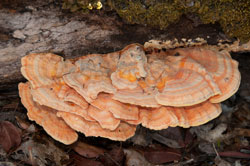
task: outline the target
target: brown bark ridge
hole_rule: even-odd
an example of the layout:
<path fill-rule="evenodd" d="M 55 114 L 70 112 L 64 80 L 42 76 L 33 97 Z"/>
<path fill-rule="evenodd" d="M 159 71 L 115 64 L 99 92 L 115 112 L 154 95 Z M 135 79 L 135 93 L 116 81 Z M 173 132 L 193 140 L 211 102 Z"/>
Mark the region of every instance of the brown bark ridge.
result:
<path fill-rule="evenodd" d="M 173 27 L 168 30 L 162 31 L 138 25 L 126 25 L 114 12 L 96 11 L 92 11 L 87 14 L 79 13 L 70 13 L 61 9 L 61 4 L 52 0 L 38 1 L 25 0 L 27 1 L 19 1 L 26 5 L 24 5 L 7 8 L 0 3 L 0 91 L 5 90 L 16 89 L 18 82 L 25 80 L 20 73 L 20 59 L 24 56 L 30 53 L 51 52 L 64 56 L 66 58 L 70 58 L 85 55 L 89 53 L 105 53 L 119 50 L 128 44 L 137 42 L 142 44 L 149 39 L 158 38 L 162 38 L 167 39 L 175 37 L 186 37 L 205 36 L 209 33 L 210 37 L 216 34 L 218 32 L 213 27 L 209 29 L 207 25 L 205 31 L 192 26 L 194 23 L 190 20 L 186 23 L 176 24 L 179 29 Z M 199 32 L 203 33 L 206 32 L 206 34 L 199 35 Z M 190 36 L 189 34 L 194 34 L 194 36 Z M 189 26 L 189 29 L 184 28 Z"/>

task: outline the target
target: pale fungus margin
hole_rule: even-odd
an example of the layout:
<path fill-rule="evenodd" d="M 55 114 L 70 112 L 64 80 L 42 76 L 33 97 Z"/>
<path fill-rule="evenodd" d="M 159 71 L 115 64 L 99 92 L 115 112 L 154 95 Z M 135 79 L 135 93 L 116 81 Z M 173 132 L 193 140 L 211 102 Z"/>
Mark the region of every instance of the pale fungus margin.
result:
<path fill-rule="evenodd" d="M 152 130 L 159 130 L 177 126 L 188 127 L 201 125 L 219 116 L 221 112 L 220 102 L 226 100 L 238 90 L 240 83 L 240 75 L 237 62 L 231 58 L 229 51 L 249 50 L 250 44 L 240 46 L 235 43 L 229 46 L 222 45 L 214 46 L 207 45 L 203 39 L 198 38 L 194 41 L 184 39 L 180 42 L 176 41 L 160 41 L 154 40 L 147 42 L 143 46 L 139 44 L 132 44 L 117 52 L 105 54 L 92 54 L 73 59 L 64 60 L 61 56 L 49 53 L 33 53 L 22 58 L 21 72 L 28 82 L 19 84 L 19 93 L 23 104 L 26 108 L 29 119 L 34 121 L 43 127 L 45 131 L 55 139 L 65 144 L 71 144 L 77 140 L 78 136 L 76 132 L 80 132 L 88 136 L 103 137 L 119 141 L 124 141 L 135 134 L 136 126 L 141 125 Z"/>

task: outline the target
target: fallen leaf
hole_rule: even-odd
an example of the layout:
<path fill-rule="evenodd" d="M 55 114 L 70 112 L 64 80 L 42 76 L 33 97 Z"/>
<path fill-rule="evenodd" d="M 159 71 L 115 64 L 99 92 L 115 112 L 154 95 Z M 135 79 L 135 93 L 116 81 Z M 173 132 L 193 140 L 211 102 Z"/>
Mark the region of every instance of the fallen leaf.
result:
<path fill-rule="evenodd" d="M 186 147 L 191 144 L 194 140 L 194 138 L 193 133 L 192 135 L 189 128 L 186 132 L 185 136 L 184 143 Z"/>
<path fill-rule="evenodd" d="M 99 156 L 104 154 L 105 150 L 101 148 L 93 146 L 83 142 L 76 142 L 78 143 L 74 144 L 73 148 L 75 152 L 76 152 L 80 155 L 87 158 L 95 158 L 99 157 Z"/>
<path fill-rule="evenodd" d="M 16 116 L 15 118 L 16 118 L 17 123 L 19 127 L 25 130 L 28 129 L 31 124 L 31 123 L 20 118 L 21 117 Z"/>
<path fill-rule="evenodd" d="M 181 159 L 181 155 L 180 151 L 179 151 L 175 149 L 167 148 L 162 148 L 156 149 L 150 148 L 152 149 L 147 149 L 142 152 L 147 161 L 154 164 L 162 164 L 168 162 L 177 161 Z"/>
<path fill-rule="evenodd" d="M 168 139 L 168 141 L 166 140 L 167 142 L 164 143 L 168 144 L 166 145 L 172 148 L 181 148 L 185 146 L 184 138 L 185 136 L 185 129 L 178 127 L 169 127 L 169 128 L 162 130 L 159 131 L 159 134 Z"/>
<path fill-rule="evenodd" d="M 110 151 L 107 153 L 110 154 L 111 157 L 118 162 L 122 162 L 125 156 L 124 152 L 123 151 L 122 147 L 115 147 Z"/>
<path fill-rule="evenodd" d="M 233 113 L 233 116 L 236 118 L 234 119 L 238 121 L 236 122 L 240 122 L 240 126 L 243 127 L 248 127 L 250 124 L 250 104 L 247 102 L 243 102 L 239 104 L 239 108 Z"/>
<path fill-rule="evenodd" d="M 144 157 L 143 155 L 135 150 L 131 149 L 124 149 L 124 152 L 126 156 L 126 166 L 153 166 L 153 164 L 149 163 Z"/>
<path fill-rule="evenodd" d="M 29 133 L 34 133 L 38 131 L 37 127 L 33 124 L 30 122 L 26 120 L 21 119 L 21 118 L 17 116 L 15 117 L 18 125 L 21 129 L 23 129 Z"/>
<path fill-rule="evenodd" d="M 50 140 L 48 137 L 41 137 L 37 138 L 30 137 L 32 138 L 27 138 L 27 141 L 23 142 L 22 143 L 11 155 L 12 159 L 19 160 L 25 163 L 33 165 L 45 166 L 50 165 L 55 165 L 60 166 L 64 165 L 63 162 L 69 159 L 69 157 L 66 153 L 56 146 Z"/>
<path fill-rule="evenodd" d="M 200 138 L 209 142 L 215 142 L 220 139 L 224 139 L 226 138 L 225 134 L 223 134 L 227 129 L 227 124 L 223 123 L 221 123 L 214 128 L 213 123 L 209 123 L 207 124 L 195 127 L 192 127 L 190 130 L 191 133 L 195 133 L 196 134 L 198 138 Z"/>
<path fill-rule="evenodd" d="M 221 157 L 225 157 L 238 158 L 243 158 L 250 159 L 250 154 L 240 152 L 234 151 L 226 151 L 224 152 L 218 152 L 218 153 Z"/>
<path fill-rule="evenodd" d="M 167 129 L 161 130 L 158 132 L 152 134 L 152 138 L 157 141 L 169 147 L 174 148 L 181 148 L 186 147 L 190 144 L 191 144 L 194 138 L 190 131 L 179 127 L 170 127 Z"/>
<path fill-rule="evenodd" d="M 132 141 L 135 145 L 146 146 L 147 146 L 152 143 L 152 138 L 150 130 L 146 128 L 139 125 L 138 124 L 135 135 L 131 138 L 131 143 Z"/>
<path fill-rule="evenodd" d="M 104 165 L 112 166 L 123 165 L 124 159 L 125 159 L 125 155 L 123 151 L 122 147 L 118 147 L 116 146 L 111 149 L 111 150 L 104 154 L 104 156 L 100 156 L 100 159 Z"/>
<path fill-rule="evenodd" d="M 176 140 L 173 140 L 165 137 L 157 133 L 153 133 L 155 134 L 152 134 L 152 137 L 155 141 L 159 141 L 158 142 L 163 144 L 169 147 L 174 148 L 182 148 Z"/>
<path fill-rule="evenodd" d="M 21 141 L 21 130 L 15 126 L 10 122 L 6 121 L 2 121 L 1 123 L 0 121 L 0 143 L 5 151 L 8 152 L 11 150 L 9 149 L 16 147 L 20 145 Z"/>
<path fill-rule="evenodd" d="M 232 165 L 228 162 L 222 159 L 218 156 L 216 156 L 215 161 L 214 159 L 216 166 L 230 166 Z"/>
<path fill-rule="evenodd" d="M 208 142 L 200 142 L 198 146 L 198 147 L 200 150 L 200 151 L 204 152 L 209 155 L 211 155 L 215 154 L 215 152 L 212 144 Z"/>
<path fill-rule="evenodd" d="M 73 154 L 75 155 L 71 155 L 70 157 L 73 161 L 75 165 L 76 166 L 103 166 L 103 164 L 101 162 L 89 159 L 82 157 L 79 155 Z"/>

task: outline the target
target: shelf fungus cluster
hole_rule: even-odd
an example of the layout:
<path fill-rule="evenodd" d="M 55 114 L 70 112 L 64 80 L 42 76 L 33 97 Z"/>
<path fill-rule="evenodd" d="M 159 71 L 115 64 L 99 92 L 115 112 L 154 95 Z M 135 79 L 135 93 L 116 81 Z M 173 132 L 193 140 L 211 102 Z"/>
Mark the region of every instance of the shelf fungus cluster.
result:
<path fill-rule="evenodd" d="M 21 72 L 28 82 L 19 84 L 19 91 L 23 105 L 27 108 L 29 119 L 34 121 L 43 127 L 45 131 L 55 139 L 65 144 L 70 144 L 76 141 L 78 137 L 77 132 L 83 133 L 87 136 L 98 136 L 116 140 L 123 141 L 133 136 L 136 130 L 136 126 L 140 124 L 148 129 L 159 130 L 176 126 L 187 127 L 201 125 L 217 117 L 221 112 L 220 102 L 224 101 L 235 93 L 239 87 L 240 81 L 240 74 L 238 70 L 238 63 L 230 57 L 228 51 L 218 49 L 207 45 L 169 49 L 154 43 L 147 43 L 143 46 L 138 44 L 132 44 L 117 52 L 105 54 L 91 54 L 75 59 L 69 59 L 65 60 L 60 56 L 50 53 L 30 54 L 22 58 L 22 62 Z"/>

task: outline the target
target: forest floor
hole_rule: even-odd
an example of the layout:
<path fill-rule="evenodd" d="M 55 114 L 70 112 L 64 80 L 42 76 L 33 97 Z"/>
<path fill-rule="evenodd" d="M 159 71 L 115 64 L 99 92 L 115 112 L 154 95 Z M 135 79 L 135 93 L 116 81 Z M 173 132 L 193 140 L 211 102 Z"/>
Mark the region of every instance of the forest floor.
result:
<path fill-rule="evenodd" d="M 72 145 L 64 145 L 54 140 L 39 126 L 33 122 L 29 121 L 26 115 L 27 111 L 22 105 L 17 91 L 5 91 L 0 93 L 0 166 L 12 166 L 16 165 L 25 166 L 35 165 L 44 166 L 99 166 L 103 165 L 112 166 L 120 166 L 124 165 L 133 166 L 140 165 L 151 166 L 155 165 L 178 166 L 246 166 L 250 165 L 250 60 L 250 52 L 245 53 L 233 53 L 232 58 L 238 60 L 242 79 L 240 87 L 237 93 L 229 99 L 222 103 L 223 112 L 219 117 L 208 123 L 197 127 L 193 127 L 186 129 L 178 127 L 170 128 L 159 131 L 152 131 L 140 126 L 138 126 L 135 136 L 125 142 L 112 141 L 104 138 L 85 137 L 83 134 L 79 134 L 79 138 L 77 142 Z M 219 25 L 207 25 L 191 26 L 197 23 L 191 23 L 190 19 L 183 17 L 179 22 L 169 27 L 167 38 L 180 38 L 184 36 L 190 38 L 202 37 L 208 40 L 208 43 L 214 44 L 221 38 L 227 39 L 220 30 Z M 143 35 L 141 37 L 133 40 L 142 44 L 145 39 Z M 134 29 L 138 26 L 127 25 L 125 29 L 129 28 Z M 134 36 L 128 35 L 125 40 L 130 40 Z"/>

